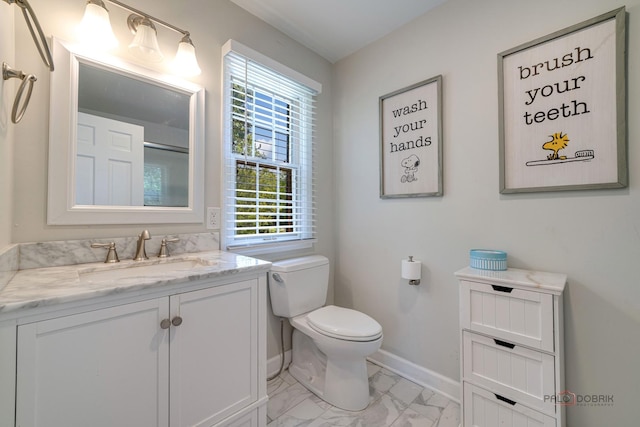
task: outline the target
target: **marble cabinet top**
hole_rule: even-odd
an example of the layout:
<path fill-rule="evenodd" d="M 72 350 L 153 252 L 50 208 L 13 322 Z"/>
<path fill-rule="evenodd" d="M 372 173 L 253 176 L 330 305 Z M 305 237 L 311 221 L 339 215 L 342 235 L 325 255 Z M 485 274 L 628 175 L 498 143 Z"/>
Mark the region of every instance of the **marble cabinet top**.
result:
<path fill-rule="evenodd" d="M 0 292 L 0 314 L 25 309 L 52 305 L 153 288 L 158 290 L 162 286 L 179 284 L 197 280 L 221 278 L 243 273 L 256 273 L 269 271 L 271 263 L 261 260 L 218 250 L 213 251 L 188 253 L 163 259 L 155 258 L 143 261 L 124 260 L 116 264 L 92 263 L 21 270 L 17 272 Z M 115 275 L 103 274 L 106 270 L 117 271 Z M 171 263 L 177 267 L 172 269 Z"/>
<path fill-rule="evenodd" d="M 566 274 L 553 273 L 512 268 L 502 271 L 485 270 L 467 267 L 456 272 L 455 275 L 460 279 L 464 279 L 472 281 L 477 281 L 488 282 L 515 287 L 525 288 L 532 288 L 550 293 L 557 294 L 562 293 L 566 284 L 567 278 Z"/>

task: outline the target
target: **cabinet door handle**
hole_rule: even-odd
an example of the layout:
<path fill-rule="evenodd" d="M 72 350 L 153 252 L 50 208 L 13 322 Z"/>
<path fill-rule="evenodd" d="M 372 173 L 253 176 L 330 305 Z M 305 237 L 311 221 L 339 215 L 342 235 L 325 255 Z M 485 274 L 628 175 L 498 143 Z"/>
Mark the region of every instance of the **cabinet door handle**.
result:
<path fill-rule="evenodd" d="M 497 399 L 507 403 L 513 406 L 518 402 L 512 400 L 502 396 L 494 393 L 494 394 L 496 398 Z"/>
<path fill-rule="evenodd" d="M 171 323 L 172 322 L 168 319 L 163 319 L 160 323 L 161 330 L 162 329 L 168 329 L 170 327 Z"/>
<path fill-rule="evenodd" d="M 513 289 L 513 288 L 503 286 L 493 285 L 492 286 L 493 290 L 496 291 L 500 292 L 511 293 Z"/>
<path fill-rule="evenodd" d="M 504 341 L 496 339 L 494 339 L 495 344 L 512 349 L 515 347 L 515 344 L 514 344 Z"/>
<path fill-rule="evenodd" d="M 177 327 L 178 326 L 180 326 L 182 324 L 183 320 L 180 316 L 175 316 L 171 321 L 172 324 Z"/>

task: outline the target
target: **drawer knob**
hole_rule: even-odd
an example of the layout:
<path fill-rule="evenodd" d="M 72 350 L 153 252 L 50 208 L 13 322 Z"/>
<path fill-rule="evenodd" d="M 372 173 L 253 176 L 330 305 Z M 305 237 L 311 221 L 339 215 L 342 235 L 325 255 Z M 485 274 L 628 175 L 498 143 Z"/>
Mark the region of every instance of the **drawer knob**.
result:
<path fill-rule="evenodd" d="M 180 326 L 182 324 L 183 320 L 180 316 L 175 316 L 171 321 L 172 324 L 177 327 L 178 326 Z"/>
<path fill-rule="evenodd" d="M 496 291 L 500 292 L 511 293 L 513 290 L 513 288 L 503 286 L 493 285 L 492 286 L 493 290 Z"/>
<path fill-rule="evenodd" d="M 518 402 L 516 402 L 500 395 L 494 393 L 494 394 L 496 398 L 497 399 L 507 403 L 513 406 Z"/>
<path fill-rule="evenodd" d="M 496 339 L 494 339 L 495 344 L 512 349 L 515 347 L 515 344 L 514 344 L 504 341 Z"/>
<path fill-rule="evenodd" d="M 170 327 L 171 323 L 172 322 L 168 319 L 163 319 L 160 324 L 161 329 L 168 329 Z"/>

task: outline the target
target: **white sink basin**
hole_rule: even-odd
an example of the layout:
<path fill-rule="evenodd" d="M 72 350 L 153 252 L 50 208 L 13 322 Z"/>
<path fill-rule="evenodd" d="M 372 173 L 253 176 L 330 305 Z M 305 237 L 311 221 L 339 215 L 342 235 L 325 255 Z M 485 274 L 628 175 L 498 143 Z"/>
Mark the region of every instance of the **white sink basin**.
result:
<path fill-rule="evenodd" d="M 152 263 L 120 265 L 114 265 L 110 268 L 106 266 L 103 268 L 90 268 L 78 271 L 80 281 L 86 282 L 109 281 L 114 281 L 123 279 L 152 278 L 170 277 L 176 275 L 183 275 L 197 269 L 213 265 L 216 263 L 197 259 L 189 259 L 185 260 L 179 260 L 156 263 Z"/>

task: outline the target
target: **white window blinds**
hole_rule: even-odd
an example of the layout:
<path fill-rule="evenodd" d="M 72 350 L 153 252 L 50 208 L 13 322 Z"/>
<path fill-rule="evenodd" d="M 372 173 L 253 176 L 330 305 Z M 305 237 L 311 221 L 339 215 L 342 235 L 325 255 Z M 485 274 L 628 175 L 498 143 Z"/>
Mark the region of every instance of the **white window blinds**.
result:
<path fill-rule="evenodd" d="M 224 219 L 223 242 L 226 249 L 239 249 L 245 247 L 285 246 L 289 249 L 292 243 L 309 242 L 315 238 L 313 152 L 314 100 L 320 86 L 311 80 L 231 40 L 223 49 L 224 79 L 223 95 L 224 123 Z"/>

